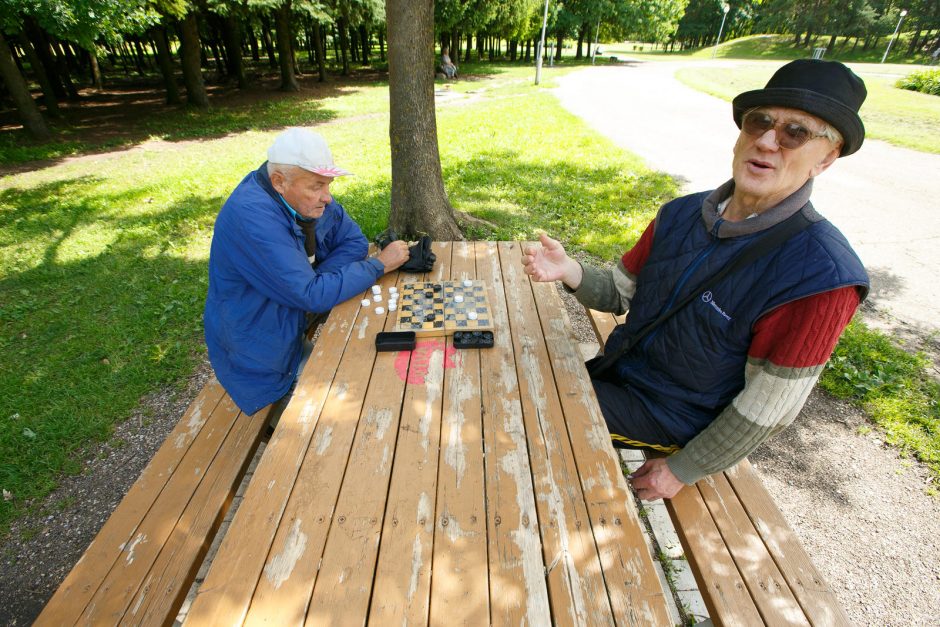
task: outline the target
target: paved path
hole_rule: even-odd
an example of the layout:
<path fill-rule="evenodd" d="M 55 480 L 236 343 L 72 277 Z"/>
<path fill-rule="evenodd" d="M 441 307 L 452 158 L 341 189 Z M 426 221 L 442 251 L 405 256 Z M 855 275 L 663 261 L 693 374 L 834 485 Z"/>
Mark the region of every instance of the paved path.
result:
<path fill-rule="evenodd" d="M 895 147 L 881 141 L 867 140 L 859 152 L 838 162 L 816 180 L 813 198 L 815 207 L 843 231 L 872 275 L 872 302 L 891 316 L 923 333 L 940 332 L 940 289 L 935 289 L 940 263 L 940 156 Z M 690 192 L 713 188 L 730 177 L 732 149 L 738 131 L 732 119 L 730 103 L 688 88 L 673 77 L 682 66 L 722 66 L 732 70 L 736 62 L 713 61 L 709 62 L 641 62 L 585 69 L 562 77 L 557 94 L 563 105 L 613 141 L 645 158 L 651 167 L 670 173 L 684 181 L 684 190 Z M 776 66 L 768 65 L 768 78 Z"/>

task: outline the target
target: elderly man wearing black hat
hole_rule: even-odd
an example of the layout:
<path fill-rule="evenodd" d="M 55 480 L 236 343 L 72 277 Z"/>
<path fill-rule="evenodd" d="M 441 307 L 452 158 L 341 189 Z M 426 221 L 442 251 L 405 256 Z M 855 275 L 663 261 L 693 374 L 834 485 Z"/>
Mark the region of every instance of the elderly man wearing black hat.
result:
<path fill-rule="evenodd" d="M 839 337 L 868 291 L 868 274 L 843 235 L 814 209 L 810 199 L 814 179 L 838 159 L 858 151 L 864 139 L 864 127 L 857 113 L 867 94 L 863 81 L 839 62 L 803 59 L 786 64 L 774 74 L 764 89 L 744 92 L 733 100 L 733 119 L 741 131 L 733 149 L 732 179 L 714 190 L 683 197 L 665 204 L 634 247 L 611 269 L 597 269 L 568 258 L 560 243 L 546 236 L 524 255 L 525 271 L 536 281 L 560 280 L 585 306 L 630 316 L 609 337 L 602 356 L 587 363 L 614 444 L 656 450 L 668 456 L 650 459 L 632 475 L 632 483 L 642 499 L 668 498 L 708 474 L 729 468 L 795 419 L 818 378 Z"/>

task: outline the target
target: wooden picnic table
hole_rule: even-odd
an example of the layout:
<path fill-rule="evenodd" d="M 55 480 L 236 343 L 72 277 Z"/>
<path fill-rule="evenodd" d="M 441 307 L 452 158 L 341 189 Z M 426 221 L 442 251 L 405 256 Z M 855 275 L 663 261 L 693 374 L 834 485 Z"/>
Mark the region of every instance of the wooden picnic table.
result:
<path fill-rule="evenodd" d="M 354 298 L 334 308 L 324 325 L 295 391 L 256 469 L 239 508 L 187 616 L 187 625 L 273 624 L 530 624 L 670 624 L 665 599 L 618 459 L 613 450 L 564 307 L 554 284 L 531 283 L 522 271 L 520 242 L 444 242 L 433 245 L 438 261 L 429 275 L 389 274 L 382 278 L 383 293 L 396 282 L 477 279 L 485 282 L 496 325 L 494 348 L 456 351 L 448 337 L 420 338 L 414 352 L 375 352 L 375 332 L 394 329 L 394 315 L 377 315 Z"/>

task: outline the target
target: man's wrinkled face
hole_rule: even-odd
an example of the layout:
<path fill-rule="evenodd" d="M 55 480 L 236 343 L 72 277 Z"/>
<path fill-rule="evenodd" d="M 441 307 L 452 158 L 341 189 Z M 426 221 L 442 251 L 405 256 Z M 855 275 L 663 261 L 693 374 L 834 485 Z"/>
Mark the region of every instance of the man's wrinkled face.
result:
<path fill-rule="evenodd" d="M 777 133 L 783 132 L 779 125 L 758 136 L 751 136 L 742 130 L 734 147 L 733 172 L 736 194 L 741 194 L 755 210 L 762 210 L 774 206 L 801 187 L 810 179 L 825 171 L 838 156 L 841 146 L 823 137 L 814 137 L 801 146 L 791 149 L 782 148 L 778 143 Z M 817 117 L 797 109 L 769 106 L 758 109 L 768 114 L 778 122 L 795 122 L 817 135 L 827 124 Z"/>
<path fill-rule="evenodd" d="M 271 177 L 272 186 L 279 192 L 293 209 L 304 218 L 318 218 L 322 216 L 326 206 L 332 201 L 329 186 L 334 179 L 297 168 L 289 178 L 278 172 L 273 173 Z"/>

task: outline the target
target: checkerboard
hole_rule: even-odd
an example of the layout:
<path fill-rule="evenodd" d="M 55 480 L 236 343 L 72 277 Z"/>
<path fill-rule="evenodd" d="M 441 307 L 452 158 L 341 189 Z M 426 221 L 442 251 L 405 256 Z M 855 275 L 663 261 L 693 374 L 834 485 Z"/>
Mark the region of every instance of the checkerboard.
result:
<path fill-rule="evenodd" d="M 457 331 L 493 330 L 492 314 L 486 292 L 486 287 L 482 281 L 473 281 L 468 287 L 459 281 L 407 283 L 401 286 L 396 331 L 414 331 L 417 336 L 448 336 Z M 455 302 L 454 297 L 457 293 L 463 296 L 463 302 Z M 474 321 L 467 316 L 470 311 L 476 312 L 477 317 Z"/>

